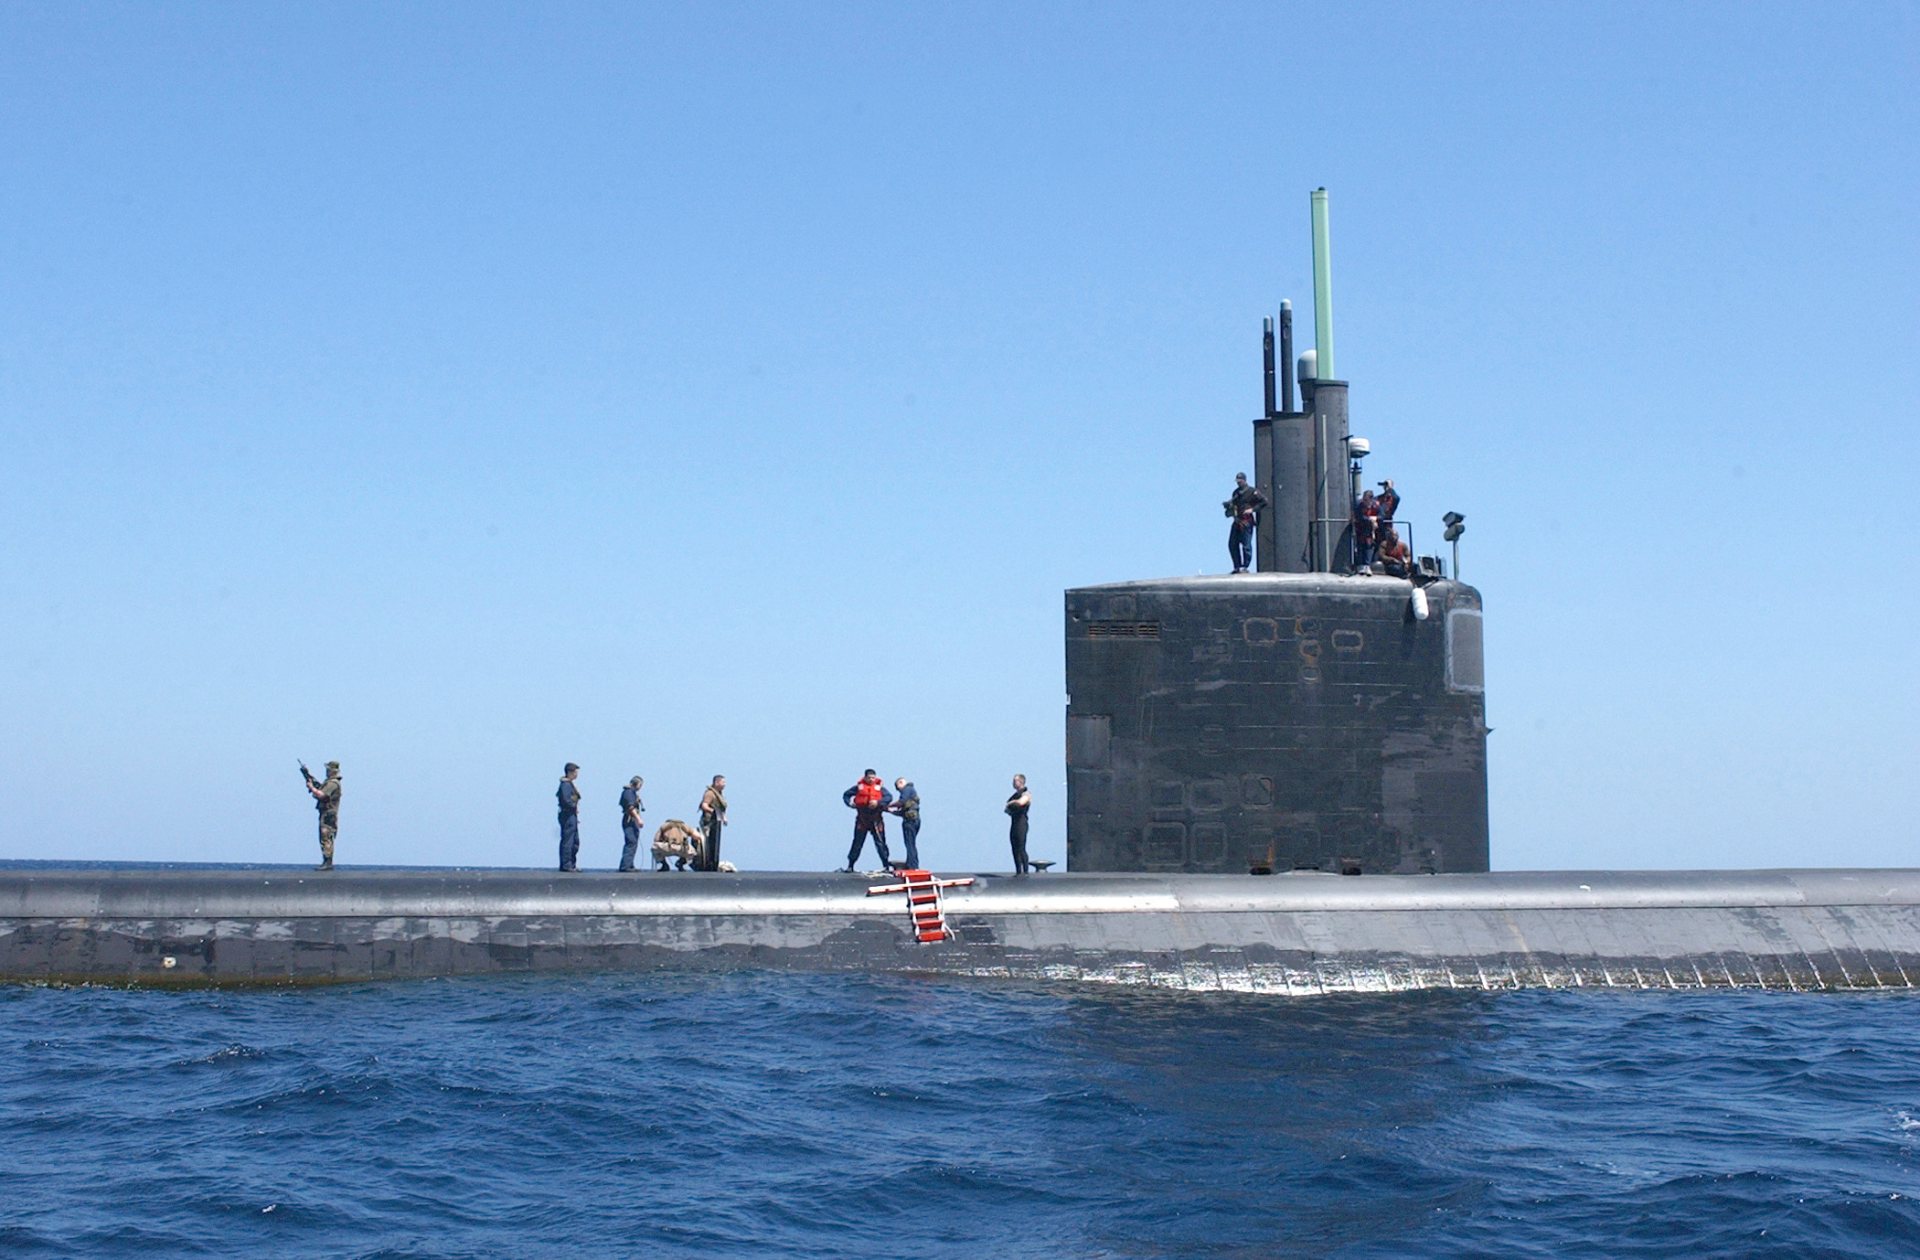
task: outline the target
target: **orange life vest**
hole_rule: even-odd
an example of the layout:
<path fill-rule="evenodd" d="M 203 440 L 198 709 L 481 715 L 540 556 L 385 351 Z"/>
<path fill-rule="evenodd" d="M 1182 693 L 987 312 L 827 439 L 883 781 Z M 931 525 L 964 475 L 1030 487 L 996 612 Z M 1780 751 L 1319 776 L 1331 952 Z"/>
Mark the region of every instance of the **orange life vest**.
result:
<path fill-rule="evenodd" d="M 856 808 L 869 809 L 879 807 L 883 798 L 883 786 L 878 782 L 863 780 L 856 787 L 853 799 Z"/>

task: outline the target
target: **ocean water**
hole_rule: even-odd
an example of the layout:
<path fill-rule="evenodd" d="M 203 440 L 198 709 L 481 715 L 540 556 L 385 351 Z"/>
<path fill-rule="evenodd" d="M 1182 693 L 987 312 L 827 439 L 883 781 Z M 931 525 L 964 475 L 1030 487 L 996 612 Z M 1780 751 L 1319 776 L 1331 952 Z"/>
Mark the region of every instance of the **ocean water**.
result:
<path fill-rule="evenodd" d="M 1530 992 L 1295 999 L 1034 988 L 913 979 L 742 972 L 717 976 L 515 977 L 268 992 L 0 989 L 0 1255 L 9 1256 L 411 1256 L 1916 1256 L 1920 1246 L 1920 1000 L 1909 996 Z"/>

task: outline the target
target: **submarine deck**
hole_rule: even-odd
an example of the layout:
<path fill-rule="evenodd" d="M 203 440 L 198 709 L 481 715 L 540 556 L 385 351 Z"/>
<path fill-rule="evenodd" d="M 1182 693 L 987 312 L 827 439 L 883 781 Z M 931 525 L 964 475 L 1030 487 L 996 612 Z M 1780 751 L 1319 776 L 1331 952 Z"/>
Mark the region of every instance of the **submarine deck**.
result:
<path fill-rule="evenodd" d="M 0 979 L 31 982 L 186 985 L 289 984 L 526 971 L 764 968 L 921 973 L 1290 993 L 1539 986 L 1849 988 L 1911 988 L 1920 976 L 1920 870 L 1574 871 L 1351 877 L 1301 871 L 1269 877 L 1114 873 L 987 874 L 943 891 L 950 940 L 917 941 L 902 894 L 867 895 L 887 878 L 814 873 L 663 874 L 443 868 L 261 869 L 46 868 L 0 870 Z"/>

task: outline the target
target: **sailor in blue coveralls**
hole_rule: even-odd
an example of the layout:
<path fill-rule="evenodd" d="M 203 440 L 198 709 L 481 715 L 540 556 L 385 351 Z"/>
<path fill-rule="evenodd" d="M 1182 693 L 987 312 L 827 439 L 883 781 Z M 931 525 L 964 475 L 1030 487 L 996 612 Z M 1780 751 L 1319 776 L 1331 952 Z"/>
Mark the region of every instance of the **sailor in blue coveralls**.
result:
<path fill-rule="evenodd" d="M 908 869 L 921 869 L 917 849 L 917 838 L 921 822 L 920 810 L 921 802 L 916 787 L 908 780 L 902 777 L 895 780 L 896 797 L 889 810 L 901 818 L 901 829 L 905 850 L 905 862 Z"/>
<path fill-rule="evenodd" d="M 560 832 L 559 871 L 576 871 L 579 846 L 578 813 L 581 794 L 575 785 L 579 766 L 570 762 L 564 766 L 564 773 L 556 792 Z"/>
<path fill-rule="evenodd" d="M 635 860 L 640 841 L 644 807 L 639 794 L 644 780 L 636 774 L 622 791 L 619 799 L 623 837 L 622 855 L 618 869 L 623 872 L 635 871 Z"/>

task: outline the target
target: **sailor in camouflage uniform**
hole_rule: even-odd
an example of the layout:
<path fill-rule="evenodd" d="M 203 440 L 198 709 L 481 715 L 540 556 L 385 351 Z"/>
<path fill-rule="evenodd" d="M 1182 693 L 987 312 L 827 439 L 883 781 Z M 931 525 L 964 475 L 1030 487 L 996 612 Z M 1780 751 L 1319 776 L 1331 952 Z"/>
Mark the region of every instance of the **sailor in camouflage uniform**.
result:
<path fill-rule="evenodd" d="M 326 764 L 324 781 L 316 782 L 309 777 L 308 790 L 314 798 L 318 817 L 318 835 L 322 861 L 316 870 L 329 870 L 333 868 L 341 790 L 340 763 L 329 760 Z"/>

